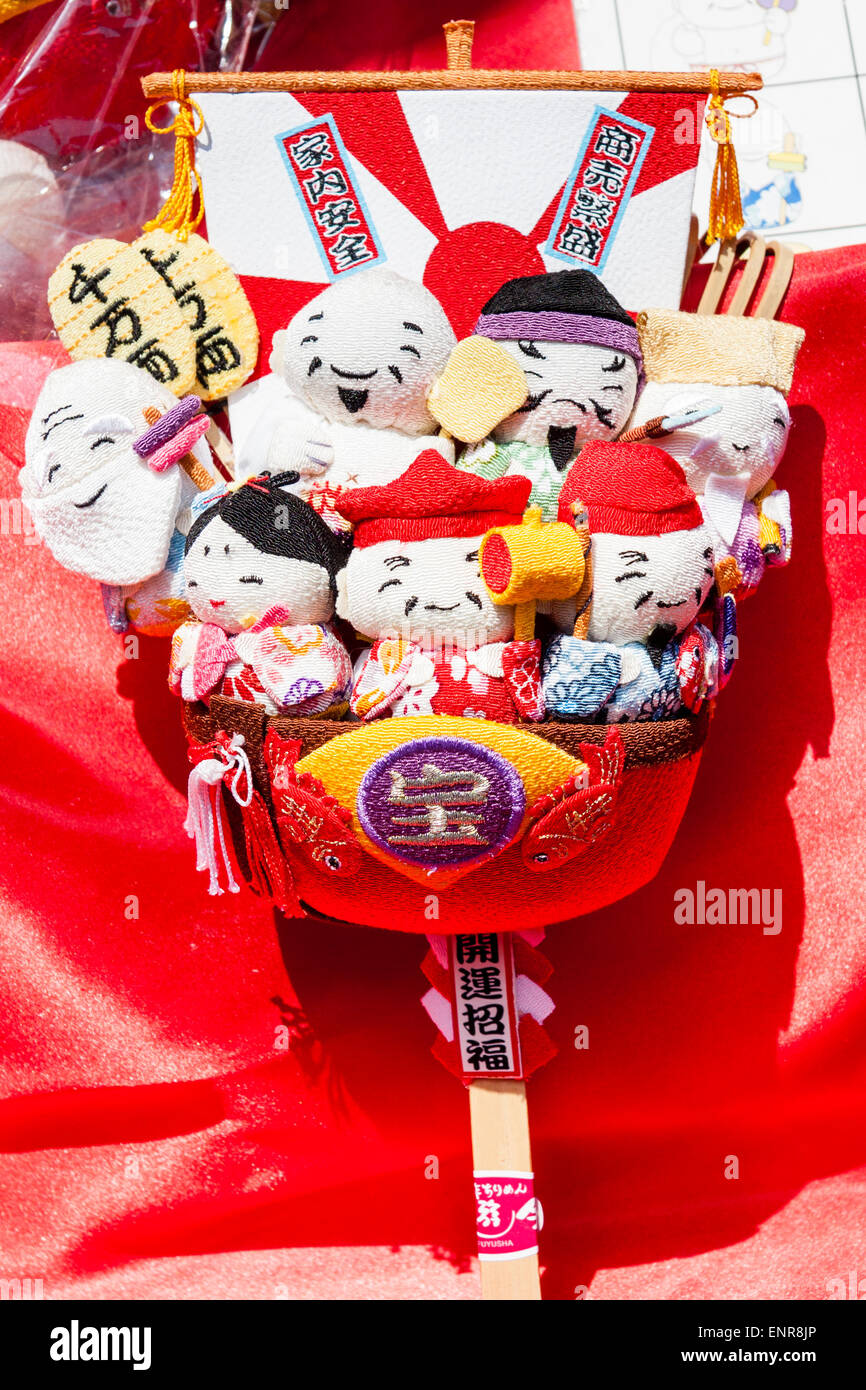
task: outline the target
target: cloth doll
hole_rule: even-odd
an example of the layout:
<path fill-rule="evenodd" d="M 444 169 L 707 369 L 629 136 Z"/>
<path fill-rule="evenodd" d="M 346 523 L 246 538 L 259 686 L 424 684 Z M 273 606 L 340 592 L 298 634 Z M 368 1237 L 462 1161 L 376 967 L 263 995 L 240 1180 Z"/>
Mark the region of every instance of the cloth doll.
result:
<path fill-rule="evenodd" d="M 638 326 L 648 381 L 634 411 L 635 425 L 657 415 L 688 408 L 701 400 L 715 402 L 722 408 L 712 416 L 667 436 L 664 447 L 679 461 L 698 499 L 712 534 L 717 560 L 732 554 L 743 576 L 739 594 L 756 588 L 767 565 L 787 564 L 792 546 L 789 493 L 776 488 L 772 480 L 786 446 L 790 428 L 790 415 L 786 400 L 804 330 L 773 320 L 729 315 L 700 315 L 654 308 L 638 315 Z"/>
<path fill-rule="evenodd" d="M 493 438 L 465 452 L 458 465 L 488 479 L 521 473 L 532 480 L 531 505 L 541 507 L 544 521 L 555 521 L 563 477 L 575 454 L 589 439 L 614 440 L 628 421 L 644 374 L 635 323 L 596 275 L 582 269 L 557 272 L 508 280 L 485 305 L 473 332 L 498 342 L 515 358 L 527 378 L 530 394 L 523 405 L 493 430 Z"/>
<path fill-rule="evenodd" d="M 340 501 L 345 514 L 354 525 L 354 546 L 347 565 L 338 577 L 337 612 L 374 643 L 359 661 L 350 703 L 353 713 L 366 720 L 387 715 L 446 714 L 512 723 L 523 717 L 540 718 L 540 643 L 514 640 L 514 607 L 495 605 L 480 576 L 478 553 L 481 540 L 491 527 L 519 523 L 530 491 L 529 479 L 514 477 L 491 482 L 457 470 L 434 450 L 423 453 L 401 477 L 383 486 L 350 490 Z"/>
<path fill-rule="evenodd" d="M 59 368 L 49 374 L 34 408 L 25 441 L 25 464 L 20 473 L 22 496 L 38 534 L 61 565 L 107 586 L 106 605 L 113 627 L 126 627 L 128 602 L 140 620 L 130 616 L 138 632 L 170 631 L 188 615 L 179 574 L 185 533 L 190 521 L 189 505 L 199 491 L 180 463 L 190 456 L 205 478 L 211 480 L 211 455 L 202 435 L 208 423 L 195 396 L 180 401 L 145 371 L 129 363 L 110 359 L 85 359 Z"/>
<path fill-rule="evenodd" d="M 663 450 L 650 444 L 589 443 L 569 471 L 560 500 L 560 519 L 566 520 L 579 500 L 588 514 L 591 537 L 593 585 L 592 607 L 586 639 L 563 635 L 556 637 L 544 656 L 543 693 L 547 712 L 558 718 L 612 723 L 660 719 L 677 713 L 684 705 L 693 710 L 717 691 L 719 652 L 715 636 L 696 619 L 714 580 L 713 548 L 709 530 L 679 464 Z"/>
<path fill-rule="evenodd" d="M 332 628 L 337 573 L 345 560 L 345 548 L 308 504 L 286 489 L 297 481 L 296 474 L 257 477 L 228 487 L 201 510 L 190 528 L 185 547 L 184 574 L 188 602 L 200 621 L 183 624 L 173 635 L 169 677 L 170 689 L 188 701 L 205 699 L 216 691 L 228 697 L 262 704 L 270 713 L 287 712 L 300 716 L 343 714 L 352 676 L 350 657 Z"/>
<path fill-rule="evenodd" d="M 385 268 L 375 267 L 341 278 L 304 306 L 273 339 L 271 400 L 240 449 L 239 472 L 296 469 L 300 476 L 298 490 L 336 528 L 345 525 L 333 501 L 342 488 L 385 482 L 399 475 L 432 441 L 437 428 L 425 402 L 431 387 L 445 366 L 457 339 L 438 300 L 422 285 Z M 447 454 L 450 444 L 437 439 L 436 447 Z"/>

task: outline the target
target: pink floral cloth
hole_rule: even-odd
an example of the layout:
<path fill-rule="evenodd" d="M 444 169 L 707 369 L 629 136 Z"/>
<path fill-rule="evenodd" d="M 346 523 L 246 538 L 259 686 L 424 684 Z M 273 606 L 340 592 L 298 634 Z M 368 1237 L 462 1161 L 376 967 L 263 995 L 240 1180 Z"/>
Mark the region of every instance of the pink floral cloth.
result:
<path fill-rule="evenodd" d="M 317 624 L 261 626 L 231 637 L 214 625 L 192 622 L 183 624 L 173 635 L 168 682 L 173 692 L 188 700 L 206 699 L 216 691 L 227 696 L 264 705 L 270 713 L 290 711 L 302 715 L 318 714 L 346 702 L 352 681 L 351 661 L 342 643 L 329 627 Z"/>

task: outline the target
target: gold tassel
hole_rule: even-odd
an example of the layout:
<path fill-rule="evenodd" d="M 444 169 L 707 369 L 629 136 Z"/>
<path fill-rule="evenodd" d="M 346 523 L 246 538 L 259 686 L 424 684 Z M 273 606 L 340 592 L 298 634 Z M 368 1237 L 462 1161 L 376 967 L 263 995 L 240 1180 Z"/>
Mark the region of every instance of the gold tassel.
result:
<path fill-rule="evenodd" d="M 169 197 L 155 218 L 145 224 L 143 230 L 147 232 L 161 228 L 176 235 L 181 241 L 185 241 L 201 222 L 204 212 L 201 180 L 195 165 L 195 140 L 204 128 L 203 114 L 197 103 L 186 95 L 184 70 L 175 70 L 172 75 L 173 100 L 177 103 L 177 113 L 169 126 L 161 127 L 153 122 L 152 116 L 164 103 L 160 102 L 148 108 L 145 118 L 148 129 L 157 134 L 175 134 L 175 148 L 173 182 Z"/>
<path fill-rule="evenodd" d="M 757 100 L 749 93 L 742 94 L 752 101 L 752 110 L 748 112 L 729 112 L 725 106 L 725 96 L 719 92 L 719 70 L 711 69 L 711 90 L 705 122 L 717 148 L 710 195 L 709 224 L 705 239 L 706 247 L 711 246 L 716 240 L 736 239 L 744 224 L 737 162 L 732 139 L 731 117 L 748 118 L 757 110 Z"/>

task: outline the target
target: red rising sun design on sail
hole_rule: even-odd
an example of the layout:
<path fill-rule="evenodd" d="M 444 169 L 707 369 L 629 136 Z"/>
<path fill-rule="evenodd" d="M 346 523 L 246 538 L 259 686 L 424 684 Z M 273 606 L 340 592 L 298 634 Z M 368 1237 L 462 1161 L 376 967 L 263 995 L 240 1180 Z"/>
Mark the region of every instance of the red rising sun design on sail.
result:
<path fill-rule="evenodd" d="M 202 102 L 212 139 L 198 154 L 213 235 L 233 262 L 259 322 L 262 344 L 257 375 L 267 375 L 272 334 L 330 282 L 313 208 L 300 206 L 297 186 L 276 140 L 281 133 L 307 127 L 340 137 L 332 175 L 342 170 L 348 197 L 357 196 L 359 227 L 370 226 L 384 262 L 400 273 L 422 281 L 442 303 L 459 338 L 470 333 L 482 305 L 509 278 L 563 268 L 544 250 L 597 108 L 651 132 L 608 256 L 603 278 L 613 293 L 631 309 L 679 295 L 683 257 L 669 237 L 647 238 L 646 226 L 687 229 L 699 143 L 683 136 L 684 123 L 699 132 L 705 97 L 680 93 L 631 94 L 502 90 L 286 93 L 278 112 L 263 120 L 254 94 L 233 99 L 231 126 L 215 98 L 203 93 Z M 251 142 L 261 151 L 268 172 L 251 187 L 237 166 Z M 284 249 L 279 275 L 271 272 L 277 243 Z"/>

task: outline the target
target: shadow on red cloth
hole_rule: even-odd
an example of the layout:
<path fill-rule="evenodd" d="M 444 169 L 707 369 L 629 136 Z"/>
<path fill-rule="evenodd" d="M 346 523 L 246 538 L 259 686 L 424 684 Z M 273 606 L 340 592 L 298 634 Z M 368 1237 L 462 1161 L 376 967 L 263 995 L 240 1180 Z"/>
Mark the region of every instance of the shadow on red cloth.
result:
<path fill-rule="evenodd" d="M 117 666 L 117 693 L 120 698 L 130 703 L 137 729 L 142 741 L 171 785 L 185 795 L 189 773 L 186 742 L 180 718 L 180 701 L 169 691 L 167 676 L 170 646 L 169 639 L 139 637 L 132 639 L 138 642 L 136 659 L 123 659 Z"/>

